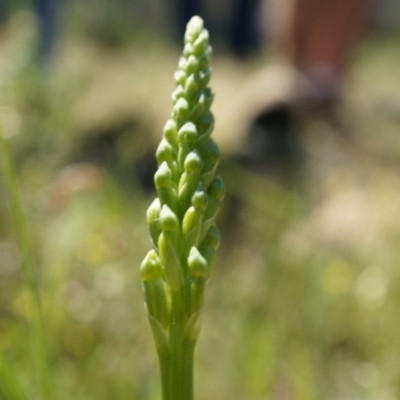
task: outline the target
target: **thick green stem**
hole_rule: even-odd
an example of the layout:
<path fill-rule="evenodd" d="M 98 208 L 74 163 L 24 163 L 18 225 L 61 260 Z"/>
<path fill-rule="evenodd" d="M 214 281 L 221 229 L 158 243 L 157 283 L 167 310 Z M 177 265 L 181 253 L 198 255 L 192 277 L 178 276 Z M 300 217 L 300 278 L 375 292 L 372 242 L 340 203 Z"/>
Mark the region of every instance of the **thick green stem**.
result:
<path fill-rule="evenodd" d="M 183 398 L 184 374 L 184 350 L 183 346 L 184 340 L 185 316 L 184 289 L 183 287 L 171 293 L 172 305 L 171 323 L 169 335 L 170 362 L 169 369 L 169 393 L 170 397 L 166 400 L 187 400 Z"/>

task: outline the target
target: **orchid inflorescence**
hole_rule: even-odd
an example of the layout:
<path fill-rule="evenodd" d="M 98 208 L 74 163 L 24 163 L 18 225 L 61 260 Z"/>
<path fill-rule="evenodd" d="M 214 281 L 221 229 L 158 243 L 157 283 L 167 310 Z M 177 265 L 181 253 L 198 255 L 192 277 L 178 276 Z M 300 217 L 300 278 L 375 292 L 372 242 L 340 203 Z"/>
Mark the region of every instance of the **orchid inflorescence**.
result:
<path fill-rule="evenodd" d="M 200 317 L 203 306 L 205 287 L 211 273 L 220 241 L 220 235 L 215 223 L 215 218 L 225 193 L 223 180 L 215 175 L 220 156 L 219 150 L 211 135 L 214 125 L 214 118 L 210 110 L 214 95 L 208 85 L 211 75 L 210 61 L 212 53 L 208 31 L 204 29 L 202 19 L 196 16 L 191 19 L 187 26 L 183 54 L 179 61 L 179 67 L 174 76 L 176 87 L 172 95 L 173 105 L 171 116 L 165 125 L 162 139 L 156 151 L 158 167 L 154 180 L 158 196 L 149 207 L 147 216 L 153 247 L 142 262 L 141 273 L 146 307 L 159 357 L 162 381 L 163 400 L 191 400 L 193 396 L 193 353 L 200 329 Z"/>

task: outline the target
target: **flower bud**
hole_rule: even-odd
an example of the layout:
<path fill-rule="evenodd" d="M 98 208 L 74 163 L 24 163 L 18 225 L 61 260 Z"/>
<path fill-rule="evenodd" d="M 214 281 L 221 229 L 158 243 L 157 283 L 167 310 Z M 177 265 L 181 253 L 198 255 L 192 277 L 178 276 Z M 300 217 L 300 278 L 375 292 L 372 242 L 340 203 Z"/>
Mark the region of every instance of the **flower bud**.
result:
<path fill-rule="evenodd" d="M 207 280 L 209 277 L 209 269 L 206 261 L 200 253 L 196 247 L 192 247 L 189 254 L 188 259 L 188 265 L 190 277 L 194 279 L 200 279 Z"/>
<path fill-rule="evenodd" d="M 177 70 L 174 74 L 174 79 L 177 85 L 181 85 L 183 88 L 183 86 L 185 82 L 187 77 L 184 71 L 182 70 Z"/>
<path fill-rule="evenodd" d="M 197 72 L 198 70 L 198 60 L 194 55 L 190 55 L 186 61 L 184 68 L 183 68 L 186 73 L 188 76 Z"/>
<path fill-rule="evenodd" d="M 208 246 L 214 249 L 218 249 L 218 248 L 220 244 L 220 233 L 215 224 L 212 224 L 210 228 L 208 230 L 201 244 L 201 246 Z"/>
<path fill-rule="evenodd" d="M 182 233 L 185 235 L 192 231 L 194 229 L 195 229 L 201 219 L 202 215 L 201 211 L 192 206 L 187 210 L 184 216 L 182 223 Z"/>
<path fill-rule="evenodd" d="M 170 144 L 176 148 L 178 147 L 177 134 L 177 128 L 175 120 L 169 119 L 166 123 L 164 127 L 163 133 L 165 138 Z"/>
<path fill-rule="evenodd" d="M 201 170 L 202 170 L 203 164 L 201 159 L 197 151 L 192 151 L 186 156 L 184 164 L 184 168 L 187 173 L 200 174 Z"/>
<path fill-rule="evenodd" d="M 209 66 L 212 56 L 212 50 L 211 46 L 208 46 L 204 53 L 198 58 L 198 66 L 199 70 L 203 70 L 205 68 Z"/>
<path fill-rule="evenodd" d="M 183 93 L 188 101 L 191 102 L 194 95 L 198 92 L 199 88 L 198 83 L 199 85 L 199 83 L 194 74 L 191 74 L 186 80 Z"/>
<path fill-rule="evenodd" d="M 143 281 L 152 281 L 162 279 L 163 275 L 163 271 L 161 261 L 158 256 L 155 250 L 150 250 L 146 256 L 141 264 L 140 270 L 141 272 L 141 277 Z"/>
<path fill-rule="evenodd" d="M 209 196 L 217 200 L 222 201 L 225 195 L 226 191 L 225 186 L 221 177 L 217 176 L 211 183 L 208 188 L 207 192 Z"/>
<path fill-rule="evenodd" d="M 170 187 L 172 184 L 172 173 L 167 163 L 163 162 L 160 166 L 158 170 L 156 171 L 154 179 L 156 188 L 157 189 L 164 187 Z"/>
<path fill-rule="evenodd" d="M 198 57 L 202 55 L 207 48 L 209 44 L 209 34 L 207 30 L 203 29 L 196 40 L 194 41 L 193 46 L 192 45 L 194 55 Z"/>
<path fill-rule="evenodd" d="M 192 206 L 197 209 L 201 211 L 204 211 L 207 205 L 208 197 L 204 190 L 198 188 L 193 195 L 191 201 Z"/>
<path fill-rule="evenodd" d="M 195 41 L 203 30 L 204 28 L 203 20 L 199 17 L 194 15 L 188 23 L 186 29 L 185 36 L 184 38 L 185 42 L 191 42 Z"/>
<path fill-rule="evenodd" d="M 192 109 L 190 114 L 190 118 L 193 122 L 197 124 L 199 119 L 207 112 L 207 110 L 205 106 L 204 97 L 203 93 L 202 95 L 200 95 L 199 99 L 196 103 Z"/>
<path fill-rule="evenodd" d="M 163 232 L 169 231 L 170 232 L 179 232 L 179 222 L 177 217 L 173 211 L 167 206 L 169 205 L 163 205 L 160 215 L 159 219 L 161 228 Z"/>
<path fill-rule="evenodd" d="M 172 172 L 165 160 L 160 166 L 158 170 L 155 175 L 155 185 L 157 190 L 158 196 L 162 205 L 167 204 L 173 211 L 177 211 L 177 194 L 172 181 Z"/>
<path fill-rule="evenodd" d="M 180 97 L 175 104 L 173 108 L 173 112 L 172 113 L 175 118 L 181 122 L 182 122 L 189 119 L 190 113 L 190 109 L 187 100 L 182 97 Z"/>
<path fill-rule="evenodd" d="M 211 76 L 211 69 L 209 68 L 207 68 L 199 72 L 199 89 L 201 90 L 205 90 L 210 80 Z M 208 100 L 207 104 L 211 105 L 210 101 Z M 206 92 L 206 95 L 209 96 L 208 92 Z M 213 95 L 212 98 L 213 100 Z"/>
<path fill-rule="evenodd" d="M 176 158 L 177 151 L 172 147 L 172 146 L 166 139 L 162 139 L 156 151 L 156 157 L 159 164 L 159 165 L 163 163 L 163 162 L 172 163 Z"/>
<path fill-rule="evenodd" d="M 179 98 L 185 97 L 185 91 L 183 86 L 179 85 L 175 88 L 175 89 L 171 96 L 171 99 L 175 105 Z"/>
<path fill-rule="evenodd" d="M 159 238 L 158 245 L 160 256 L 162 262 L 164 267 L 164 271 L 166 278 L 171 290 L 179 290 L 183 285 L 183 274 L 182 267 L 179 256 L 176 246 L 173 241 L 168 232 L 161 233 Z"/>
<path fill-rule="evenodd" d="M 194 49 L 192 43 L 188 42 L 184 44 L 183 55 L 187 58 L 191 55 L 193 55 Z"/>
<path fill-rule="evenodd" d="M 156 198 L 149 207 L 146 214 L 147 220 L 148 226 L 149 224 L 150 235 L 154 246 L 157 246 L 159 236 L 161 232 L 161 229 L 159 220 L 161 209 L 160 199 Z"/>
<path fill-rule="evenodd" d="M 178 63 L 178 67 L 180 70 L 184 70 L 183 69 L 187 61 L 186 57 L 182 56 L 179 59 Z"/>
<path fill-rule="evenodd" d="M 181 128 L 178 133 L 178 137 L 180 142 L 193 143 L 196 141 L 198 135 L 196 126 L 191 122 L 186 122 Z"/>
<path fill-rule="evenodd" d="M 206 114 L 202 116 L 197 125 L 198 126 L 199 136 L 208 135 L 210 134 L 214 126 L 214 118 L 211 112 L 207 112 Z M 204 106 L 207 110 L 208 109 L 206 105 L 205 95 L 201 95 L 204 96 Z"/>
<path fill-rule="evenodd" d="M 216 259 L 216 251 L 213 247 L 207 246 L 200 246 L 199 250 L 201 254 L 207 262 L 208 267 L 210 271 L 210 276 L 213 269 Z"/>

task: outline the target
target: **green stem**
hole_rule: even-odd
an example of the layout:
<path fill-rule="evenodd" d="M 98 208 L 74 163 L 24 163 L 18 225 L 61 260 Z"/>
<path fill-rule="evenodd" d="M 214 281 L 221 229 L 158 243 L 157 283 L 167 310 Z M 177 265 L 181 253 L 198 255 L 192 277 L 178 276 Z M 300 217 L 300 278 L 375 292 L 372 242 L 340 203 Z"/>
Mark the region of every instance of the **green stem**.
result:
<path fill-rule="evenodd" d="M 6 190 L 8 194 L 15 231 L 22 256 L 22 265 L 26 284 L 30 293 L 30 307 L 32 312 L 31 337 L 31 342 L 33 350 L 33 356 L 34 368 L 44 398 L 52 399 L 52 386 L 50 376 L 47 351 L 39 292 L 36 280 L 33 253 L 31 248 L 27 226 L 23 210 L 14 167 L 6 141 L 2 138 L 2 133 L 0 130 L 0 152 L 2 160 L 2 166 Z"/>
<path fill-rule="evenodd" d="M 195 342 L 191 341 L 190 342 L 186 341 L 184 346 L 184 350 L 183 371 L 184 371 L 183 384 L 184 384 L 183 391 L 184 400 L 193 400 L 193 376 L 194 360 L 194 356 Z"/>

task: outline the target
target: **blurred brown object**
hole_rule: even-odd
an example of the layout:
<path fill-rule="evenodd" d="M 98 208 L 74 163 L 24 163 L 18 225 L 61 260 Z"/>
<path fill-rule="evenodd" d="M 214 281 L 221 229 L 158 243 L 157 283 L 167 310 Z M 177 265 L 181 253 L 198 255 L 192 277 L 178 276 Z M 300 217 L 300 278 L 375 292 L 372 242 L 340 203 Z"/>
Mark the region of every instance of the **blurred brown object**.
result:
<path fill-rule="evenodd" d="M 334 100 L 338 92 L 342 74 L 349 60 L 352 51 L 354 47 L 366 32 L 368 23 L 374 8 L 375 0 L 294 0 L 286 29 L 282 32 L 281 45 L 283 52 L 288 58 L 292 65 L 305 75 L 309 79 L 315 90 L 316 100 L 322 102 Z"/>

